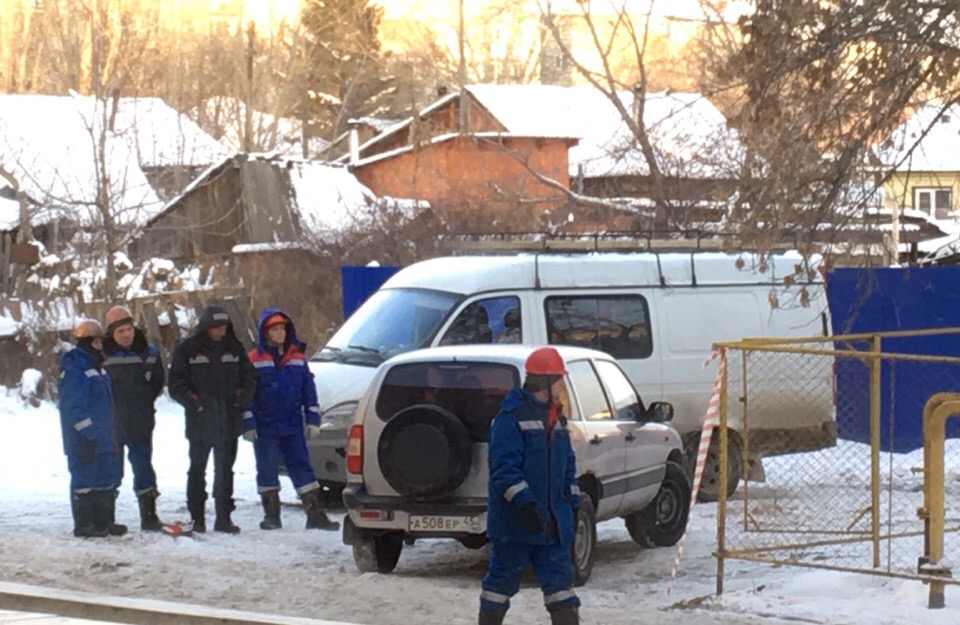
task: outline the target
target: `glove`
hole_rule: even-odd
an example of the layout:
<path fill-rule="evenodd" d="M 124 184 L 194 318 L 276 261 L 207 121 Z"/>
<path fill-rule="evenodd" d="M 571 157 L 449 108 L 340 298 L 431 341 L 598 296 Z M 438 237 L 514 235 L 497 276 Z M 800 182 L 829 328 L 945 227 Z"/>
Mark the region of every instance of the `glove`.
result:
<path fill-rule="evenodd" d="M 89 464 L 95 461 L 97 449 L 97 444 L 96 440 L 83 437 L 81 437 L 80 442 L 79 457 L 82 463 Z"/>
<path fill-rule="evenodd" d="M 527 502 L 520 506 L 520 525 L 523 532 L 529 535 L 534 535 L 544 531 L 544 526 L 543 521 L 535 503 L 531 502 Z"/>
<path fill-rule="evenodd" d="M 243 432 L 243 436 L 247 441 L 252 442 L 258 439 L 258 435 L 256 429 L 250 429 Z"/>
<path fill-rule="evenodd" d="M 313 424 L 307 424 L 306 429 L 307 439 L 317 439 L 320 435 L 320 426 Z"/>
<path fill-rule="evenodd" d="M 188 393 L 188 397 L 192 403 L 194 408 L 198 413 L 203 411 L 203 405 L 200 403 L 198 395 L 192 392 Z"/>

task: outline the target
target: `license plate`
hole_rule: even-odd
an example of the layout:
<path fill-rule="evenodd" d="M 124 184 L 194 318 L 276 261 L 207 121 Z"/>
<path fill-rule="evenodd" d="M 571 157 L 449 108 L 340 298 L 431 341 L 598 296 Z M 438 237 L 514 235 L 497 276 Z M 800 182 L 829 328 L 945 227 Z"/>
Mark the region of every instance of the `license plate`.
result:
<path fill-rule="evenodd" d="M 408 527 L 409 531 L 430 532 L 463 532 L 478 533 L 482 531 L 480 515 L 470 516 L 422 515 L 410 515 Z"/>

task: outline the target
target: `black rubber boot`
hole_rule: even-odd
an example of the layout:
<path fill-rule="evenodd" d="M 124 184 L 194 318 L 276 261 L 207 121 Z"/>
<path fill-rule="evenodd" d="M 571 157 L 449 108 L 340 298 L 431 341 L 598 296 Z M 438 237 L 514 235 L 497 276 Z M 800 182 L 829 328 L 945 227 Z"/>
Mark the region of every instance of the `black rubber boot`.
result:
<path fill-rule="evenodd" d="M 264 518 L 259 525 L 262 530 L 269 530 L 280 529 L 282 526 L 280 515 L 281 504 L 278 490 L 272 490 L 261 493 L 261 497 L 264 513 Z"/>
<path fill-rule="evenodd" d="M 205 515 L 205 501 L 203 500 L 198 502 L 194 501 L 192 502 L 188 501 L 188 509 L 191 516 L 193 531 L 195 532 L 202 533 L 206 532 Z"/>
<path fill-rule="evenodd" d="M 155 487 L 139 495 L 138 496 L 141 523 L 141 530 L 146 531 L 158 531 L 162 530 L 162 524 L 157 515 L 156 510 L 156 500 L 159 495 L 159 493 Z"/>
<path fill-rule="evenodd" d="M 551 621 L 551 625 L 578 625 L 579 619 L 578 608 L 575 606 L 561 606 L 550 611 Z"/>
<path fill-rule="evenodd" d="M 240 533 L 240 528 L 231 521 L 231 513 L 235 508 L 232 498 L 224 501 L 217 500 L 216 505 L 216 518 L 214 526 L 214 530 L 221 533 L 236 534 Z"/>
<path fill-rule="evenodd" d="M 75 493 L 71 495 L 71 504 L 74 523 L 74 528 L 73 533 L 75 537 L 104 537 L 108 535 L 108 528 L 101 526 L 97 523 L 96 506 L 97 503 L 93 493 Z"/>
<path fill-rule="evenodd" d="M 480 610 L 478 621 L 478 625 L 502 625 L 507 611 L 495 611 L 497 612 Z"/>
<path fill-rule="evenodd" d="M 101 499 L 100 509 L 101 513 L 105 515 L 105 524 L 108 528 L 109 535 L 114 536 L 122 536 L 128 534 L 128 526 L 116 523 L 115 519 L 116 501 L 119 492 L 115 490 L 106 490 L 98 492 Z"/>
<path fill-rule="evenodd" d="M 334 531 L 339 530 L 340 526 L 339 522 L 331 520 L 323 509 L 320 500 L 320 490 L 316 489 L 303 494 L 301 498 L 301 502 L 307 516 L 306 529 L 318 529 L 330 531 Z"/>

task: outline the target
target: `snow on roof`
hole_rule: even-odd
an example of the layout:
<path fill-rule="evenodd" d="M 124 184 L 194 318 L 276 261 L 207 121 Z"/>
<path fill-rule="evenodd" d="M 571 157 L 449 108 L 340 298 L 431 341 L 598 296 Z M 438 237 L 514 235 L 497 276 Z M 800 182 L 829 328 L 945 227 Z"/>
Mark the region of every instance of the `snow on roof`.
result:
<path fill-rule="evenodd" d="M 577 175 L 582 167 L 584 177 L 600 177 L 649 174 L 649 167 L 633 134 L 611 100 L 601 91 L 591 86 L 513 85 L 480 84 L 467 87 L 476 100 L 504 125 L 510 133 L 546 137 L 577 137 L 581 141 L 569 151 L 570 175 Z M 682 177 L 723 178 L 735 174 L 742 158 L 742 149 L 736 132 L 728 127 L 724 115 L 701 94 L 660 92 L 645 95 L 644 122 L 664 174 Z M 632 113 L 634 94 L 624 91 L 617 94 L 627 112 Z"/>
<path fill-rule="evenodd" d="M 0 164 L 18 180 L 22 189 L 40 208 L 35 210 L 32 216 L 38 223 L 61 215 L 89 225 L 100 223 L 96 208 L 99 165 L 105 163 L 109 182 L 108 196 L 118 224 L 142 223 L 160 207 L 161 203 L 142 171 L 128 141 L 114 131 L 100 132 L 105 115 L 104 102 L 81 96 L 0 95 Z M 105 156 L 99 157 L 99 137 L 105 137 Z"/>
<path fill-rule="evenodd" d="M 941 103 L 933 102 L 919 108 L 911 118 L 894 130 L 878 149 L 878 157 L 884 166 L 899 172 L 960 172 L 960 152 L 956 149 L 960 139 L 960 105 L 953 105 L 946 107 Z"/>
<path fill-rule="evenodd" d="M 320 235 L 332 232 L 342 232 L 357 224 L 364 214 L 377 200 L 375 194 L 359 182 L 357 178 L 345 168 L 315 161 L 290 161 L 290 178 L 294 191 L 294 208 L 299 214 L 301 225 L 305 232 Z"/>
<path fill-rule="evenodd" d="M 40 207 L 31 215 L 39 223 L 62 215 L 90 225 L 100 222 L 96 207 L 100 163 L 105 163 L 110 186 L 108 194 L 116 221 L 122 225 L 143 224 L 159 211 L 163 205 L 143 172 L 143 168 L 206 165 L 223 159 L 225 151 L 215 140 L 158 98 L 119 98 L 115 112 L 112 102 L 77 95 L 55 96 L 2 94 L 0 98 L 0 163 L 16 177 L 23 189 Z M 100 137 L 105 139 L 105 157 L 100 157 Z"/>
<path fill-rule="evenodd" d="M 121 98 L 118 102 L 117 116 L 114 127 L 118 135 L 124 138 L 137 156 L 142 167 L 206 166 L 222 159 L 228 153 L 225 148 L 186 116 L 182 115 L 159 98 Z"/>

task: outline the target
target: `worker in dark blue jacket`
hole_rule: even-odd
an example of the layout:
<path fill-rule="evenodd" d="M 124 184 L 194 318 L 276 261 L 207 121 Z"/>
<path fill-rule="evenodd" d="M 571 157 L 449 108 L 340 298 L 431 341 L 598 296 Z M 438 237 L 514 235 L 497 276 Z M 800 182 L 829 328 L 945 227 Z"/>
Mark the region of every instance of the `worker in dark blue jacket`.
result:
<path fill-rule="evenodd" d="M 527 566 L 531 564 L 543 591 L 545 604 L 553 625 L 575 625 L 578 621 L 579 599 L 573 589 L 575 574 L 571 557 L 579 499 L 575 460 L 565 419 L 555 398 L 559 397 L 566 370 L 561 355 L 553 348 L 545 347 L 532 351 L 525 362 L 526 377 L 523 388 L 511 390 L 501 404 L 501 409 L 491 425 L 489 440 L 489 485 L 487 531 L 491 546 L 488 570 L 482 581 L 479 625 L 501 625 Z"/>
<path fill-rule="evenodd" d="M 157 348 L 148 342 L 142 331 L 135 327 L 132 313 L 124 306 L 115 306 L 106 312 L 107 328 L 103 346 L 104 365 L 110 375 L 114 398 L 116 437 L 121 456 L 119 464 L 119 480 L 123 478 L 123 451 L 126 447 L 133 474 L 133 489 L 138 499 L 141 519 L 141 529 L 145 531 L 160 531 L 163 526 L 156 512 L 156 500 L 159 495 L 156 474 L 152 464 L 153 444 L 153 433 L 155 426 L 155 401 L 163 391 L 166 374 L 164 364 Z"/>
<path fill-rule="evenodd" d="M 103 331 L 101 325 L 95 320 L 84 320 L 74 328 L 76 347 L 64 353 L 59 364 L 60 375 L 58 394 L 63 443 L 71 479 L 71 500 L 74 523 L 74 535 L 78 537 L 100 537 L 108 535 L 124 535 L 127 531 L 126 526 L 115 523 L 115 505 L 119 476 L 118 463 L 122 461 L 115 437 L 114 419 L 111 381 L 102 364 Z"/>
<path fill-rule="evenodd" d="M 311 464 L 304 429 L 313 437 L 319 435 L 320 415 L 314 378 L 307 365 L 304 344 L 297 338 L 294 324 L 288 315 L 276 308 L 268 308 L 260 316 L 258 346 L 249 352 L 248 357 L 258 373 L 255 393 L 244 415 L 244 437 L 253 442 L 257 468 L 257 483 L 264 511 L 264 518 L 260 525 L 261 529 L 269 530 L 282 528 L 280 516 L 280 498 L 279 465 L 281 456 L 307 516 L 306 529 L 339 530 L 339 523 L 329 519 L 320 503 L 320 487 Z"/>

